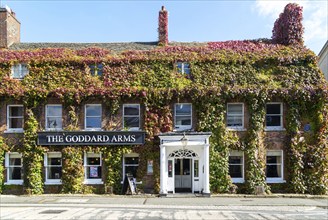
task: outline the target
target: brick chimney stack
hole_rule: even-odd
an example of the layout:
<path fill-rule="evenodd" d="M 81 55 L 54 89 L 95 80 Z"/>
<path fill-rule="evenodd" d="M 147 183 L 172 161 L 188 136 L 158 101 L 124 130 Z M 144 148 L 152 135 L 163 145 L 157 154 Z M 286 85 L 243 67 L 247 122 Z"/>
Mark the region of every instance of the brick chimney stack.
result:
<path fill-rule="evenodd" d="M 164 46 L 168 45 L 168 10 L 167 12 L 164 6 L 162 6 L 161 10 L 159 12 L 159 24 L 158 31 L 159 37 L 158 44 L 162 46 Z"/>
<path fill-rule="evenodd" d="M 17 19 L 14 12 L 7 6 L 3 8 L 0 7 L 0 48 L 7 48 L 13 44 L 14 43 L 19 43 L 20 41 L 20 23 Z"/>

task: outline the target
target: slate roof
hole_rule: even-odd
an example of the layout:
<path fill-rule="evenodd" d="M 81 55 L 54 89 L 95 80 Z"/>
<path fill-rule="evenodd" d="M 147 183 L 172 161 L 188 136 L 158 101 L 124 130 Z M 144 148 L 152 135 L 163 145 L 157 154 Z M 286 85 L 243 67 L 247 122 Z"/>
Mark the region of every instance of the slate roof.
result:
<path fill-rule="evenodd" d="M 54 48 L 65 48 L 75 50 L 93 47 L 98 47 L 116 52 L 121 52 L 129 50 L 149 50 L 157 48 L 158 42 L 122 42 L 120 43 L 15 43 L 9 47 L 9 50 L 26 50 L 31 49 Z M 208 43 L 190 42 L 172 42 L 168 45 L 173 46 L 203 46 L 207 44 Z"/>

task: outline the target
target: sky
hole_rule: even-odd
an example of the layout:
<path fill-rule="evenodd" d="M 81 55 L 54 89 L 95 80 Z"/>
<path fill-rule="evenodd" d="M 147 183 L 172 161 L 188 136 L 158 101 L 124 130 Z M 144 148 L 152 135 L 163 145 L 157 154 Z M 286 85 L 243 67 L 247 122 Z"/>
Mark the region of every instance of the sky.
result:
<path fill-rule="evenodd" d="M 163 4 L 169 13 L 169 41 L 188 42 L 199 42 L 256 39 L 261 38 L 271 38 L 274 22 L 289 2 L 295 2 L 303 6 L 303 25 L 305 29 L 304 38 L 306 46 L 318 54 L 328 38 L 328 0 L 303 0 L 299 1 L 285 0 L 233 0 L 229 1 L 225 0 L 200 1 L 172 0 L 118 1 L 104 0 L 100 1 L 74 0 L 67 1 L 61 0 L 0 0 L 2 6 L 8 5 L 16 14 L 16 16 L 21 23 L 21 42 L 75 42 L 79 43 L 92 42 L 146 42 L 158 40 L 158 13 Z"/>

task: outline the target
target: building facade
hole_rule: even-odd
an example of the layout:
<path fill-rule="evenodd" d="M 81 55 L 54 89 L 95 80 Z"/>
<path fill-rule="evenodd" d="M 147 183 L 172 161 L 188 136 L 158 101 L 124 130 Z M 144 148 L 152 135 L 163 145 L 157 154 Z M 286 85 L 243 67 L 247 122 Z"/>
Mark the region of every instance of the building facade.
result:
<path fill-rule="evenodd" d="M 207 197 L 212 193 L 259 193 L 284 192 L 326 194 L 328 189 L 327 154 L 328 111 L 327 106 L 327 84 L 317 66 L 315 54 L 300 44 L 275 44 L 269 39 L 199 43 L 180 43 L 168 42 L 168 14 L 164 6 L 159 13 L 159 42 L 86 44 L 36 43 L 7 43 L 0 51 L 0 146 L 1 152 L 0 181 L 2 193 L 34 194 L 45 193 L 127 193 L 124 184 L 128 177 L 142 193 L 158 193 L 163 196 L 172 193 L 200 193 Z M 1 13 L 13 13 L 7 9 L 1 9 Z"/>
<path fill-rule="evenodd" d="M 318 64 L 321 70 L 325 76 L 325 77 L 328 81 L 328 39 L 325 44 L 321 50 L 318 55 L 319 59 Z"/>

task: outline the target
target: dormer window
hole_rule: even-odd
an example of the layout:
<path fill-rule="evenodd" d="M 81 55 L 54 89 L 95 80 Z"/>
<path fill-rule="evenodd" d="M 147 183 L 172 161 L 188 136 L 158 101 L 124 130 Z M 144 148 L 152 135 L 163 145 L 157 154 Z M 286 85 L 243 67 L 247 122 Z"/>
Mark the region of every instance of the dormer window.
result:
<path fill-rule="evenodd" d="M 94 76 L 102 76 L 103 72 L 103 64 L 99 63 L 97 64 L 93 64 L 89 65 L 91 75 Z"/>
<path fill-rule="evenodd" d="M 190 73 L 190 64 L 186 62 L 177 62 L 177 64 L 176 64 L 178 72 L 184 74 L 189 75 Z"/>
<path fill-rule="evenodd" d="M 21 63 L 19 64 L 14 64 L 16 65 L 12 66 L 11 75 L 13 79 L 23 79 L 28 73 L 28 68 L 26 64 L 21 64 Z"/>

